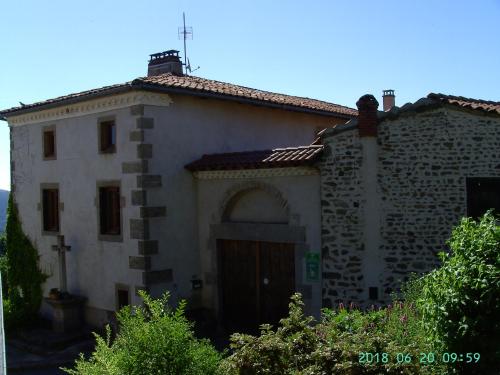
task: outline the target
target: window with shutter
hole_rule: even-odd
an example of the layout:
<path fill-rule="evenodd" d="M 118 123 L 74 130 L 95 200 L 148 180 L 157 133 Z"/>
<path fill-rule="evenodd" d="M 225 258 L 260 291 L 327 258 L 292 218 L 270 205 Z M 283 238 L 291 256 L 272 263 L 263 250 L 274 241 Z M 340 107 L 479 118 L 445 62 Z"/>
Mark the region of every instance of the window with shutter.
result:
<path fill-rule="evenodd" d="M 55 133 L 55 131 L 53 130 L 45 130 L 43 133 L 43 153 L 44 159 L 52 159 L 56 157 Z"/>
<path fill-rule="evenodd" d="M 115 186 L 107 186 L 105 187 L 100 187 L 99 190 L 100 210 L 99 214 L 100 218 L 100 234 L 107 235 L 121 235 L 121 219 L 120 196 L 120 188 Z"/>
<path fill-rule="evenodd" d="M 58 189 L 43 189 L 42 192 L 43 226 L 43 230 L 46 232 L 59 232 L 59 198 Z"/>
<path fill-rule="evenodd" d="M 104 121 L 100 122 L 99 127 L 100 138 L 99 142 L 101 147 L 99 148 L 101 153 L 112 153 L 116 152 L 116 126 L 114 120 L 110 120 L 108 121 Z"/>

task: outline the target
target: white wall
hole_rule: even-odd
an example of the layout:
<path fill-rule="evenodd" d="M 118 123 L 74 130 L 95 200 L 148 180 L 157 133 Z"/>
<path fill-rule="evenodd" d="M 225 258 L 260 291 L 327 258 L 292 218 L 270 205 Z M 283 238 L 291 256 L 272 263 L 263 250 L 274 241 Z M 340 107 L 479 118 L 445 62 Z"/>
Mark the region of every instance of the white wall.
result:
<path fill-rule="evenodd" d="M 146 106 L 144 116 L 155 118 L 154 130 L 146 132 L 145 143 L 153 143 L 153 158 L 150 165 L 150 174 L 162 174 L 163 188 L 148 190 L 148 204 L 155 206 L 167 206 L 167 216 L 162 225 L 151 228 L 151 238 L 159 240 L 160 254 L 154 256 L 153 264 L 159 269 L 174 268 L 174 283 L 172 287 L 172 296 L 174 301 L 180 298 L 188 298 L 191 294 L 191 277 L 195 275 L 200 276 L 198 229 L 197 216 L 204 215 L 204 208 L 197 209 L 196 192 L 196 183 L 191 173 L 184 169 L 185 165 L 199 158 L 204 154 L 241 151 L 259 150 L 280 147 L 307 145 L 314 141 L 316 128 L 331 126 L 336 119 L 326 117 L 215 100 L 190 97 L 172 94 L 173 103 L 167 107 Z M 200 208 L 205 203 L 199 200 Z M 153 288 L 155 294 L 161 293 Z M 214 199 L 209 195 L 206 199 Z"/>
<path fill-rule="evenodd" d="M 51 250 L 51 246 L 57 243 L 54 235 L 42 235 L 41 204 L 40 183 L 59 183 L 60 200 L 64 207 L 60 214 L 60 233 L 64 235 L 67 244 L 71 246 L 71 252 L 66 256 L 69 292 L 88 297 L 88 306 L 108 310 L 115 310 L 115 283 L 127 284 L 132 286 L 141 284 L 139 271 L 131 271 L 128 266 L 128 255 L 135 255 L 137 246 L 132 247 L 129 238 L 128 218 L 138 215 L 130 205 L 130 189 L 135 186 L 135 177 L 121 174 L 121 162 L 130 160 L 130 155 L 135 155 L 135 146 L 128 141 L 128 132 L 136 126 L 128 108 L 73 118 L 12 127 L 13 143 L 12 156 L 15 163 L 14 175 L 15 195 L 24 229 L 39 251 L 41 269 L 50 276 L 44 286 L 44 296 L 52 288 L 59 286 L 58 279 L 57 253 Z M 98 241 L 98 227 L 96 201 L 96 181 L 121 180 L 121 194 L 124 198 L 125 205 L 122 209 L 123 242 L 108 242 Z M 113 154 L 98 154 L 98 117 L 112 115 L 116 117 L 117 135 L 117 152 Z M 57 159 L 44 161 L 42 157 L 42 128 L 47 125 L 56 125 Z"/>

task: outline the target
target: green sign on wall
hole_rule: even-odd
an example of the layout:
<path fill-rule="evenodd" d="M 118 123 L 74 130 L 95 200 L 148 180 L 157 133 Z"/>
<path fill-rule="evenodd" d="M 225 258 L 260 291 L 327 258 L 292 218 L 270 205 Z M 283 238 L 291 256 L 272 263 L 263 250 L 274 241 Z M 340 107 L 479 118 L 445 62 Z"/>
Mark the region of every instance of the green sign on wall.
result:
<path fill-rule="evenodd" d="M 319 281 L 320 263 L 320 254 L 317 253 L 307 252 L 305 257 L 306 267 L 306 280 L 309 281 Z"/>

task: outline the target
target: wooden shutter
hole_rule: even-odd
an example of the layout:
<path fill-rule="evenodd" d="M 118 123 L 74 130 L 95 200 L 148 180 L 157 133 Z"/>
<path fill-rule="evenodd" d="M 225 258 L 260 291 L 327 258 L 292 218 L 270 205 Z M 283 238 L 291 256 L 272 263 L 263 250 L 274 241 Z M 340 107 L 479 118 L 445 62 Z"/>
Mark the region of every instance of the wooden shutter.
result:
<path fill-rule="evenodd" d="M 59 231 L 59 198 L 57 189 L 44 189 L 42 194 L 43 216 L 43 225 L 44 231 L 48 231 L 55 232 Z"/>
<path fill-rule="evenodd" d="M 55 155 L 55 135 L 54 131 L 46 131 L 43 133 L 44 157 L 51 157 Z"/>
<path fill-rule="evenodd" d="M 121 232 L 121 228 L 120 221 L 121 223 L 120 192 L 119 187 L 103 187 L 99 189 L 100 209 L 100 222 L 101 234 L 106 234 L 119 235 Z"/>

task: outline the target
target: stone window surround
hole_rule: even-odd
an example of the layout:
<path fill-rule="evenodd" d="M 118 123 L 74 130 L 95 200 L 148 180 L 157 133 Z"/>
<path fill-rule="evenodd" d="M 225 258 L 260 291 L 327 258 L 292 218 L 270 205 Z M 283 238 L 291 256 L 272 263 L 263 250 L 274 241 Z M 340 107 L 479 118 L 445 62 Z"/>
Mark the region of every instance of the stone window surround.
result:
<path fill-rule="evenodd" d="M 283 243 L 290 243 L 295 245 L 294 250 L 295 255 L 294 259 L 295 267 L 295 290 L 303 294 L 303 299 L 306 304 L 310 304 L 312 300 L 311 296 L 312 284 L 320 284 L 321 281 L 304 283 L 304 278 L 303 271 L 306 253 L 309 249 L 308 245 L 305 241 L 305 235 L 306 229 L 302 226 L 294 226 L 286 224 L 242 223 L 231 223 L 214 224 L 210 225 L 210 234 L 208 247 L 208 251 L 210 255 L 210 264 L 215 280 L 218 280 L 218 267 L 217 240 L 224 239 L 231 240 L 254 241 L 259 241 Z M 213 305 L 216 309 L 216 315 L 219 316 L 222 301 L 219 297 L 221 294 L 221 286 L 215 281 L 215 291 L 213 297 Z"/>
<path fill-rule="evenodd" d="M 41 232 L 42 236 L 56 236 L 60 234 L 61 230 L 61 213 L 65 207 L 61 201 L 61 193 L 59 187 L 59 183 L 40 183 L 40 201 L 38 205 L 38 209 L 40 213 Z M 59 203 L 58 201 L 59 219 L 59 231 L 44 231 L 43 202 L 43 191 L 47 189 L 58 189 L 58 195 Z"/>
<path fill-rule="evenodd" d="M 112 154 L 117 154 L 118 135 L 116 117 L 115 115 L 106 115 L 108 116 L 103 116 L 98 118 L 97 123 L 97 135 L 98 143 L 97 145 L 98 149 L 98 153 L 103 155 Z M 109 150 L 102 150 L 102 149 L 101 126 L 103 122 L 110 122 L 108 121 L 112 121 L 114 122 L 115 130 L 115 143 L 113 148 Z"/>
<path fill-rule="evenodd" d="M 42 127 L 42 133 L 41 137 L 42 145 L 42 158 L 44 161 L 55 160 L 57 159 L 57 138 L 56 125 L 50 125 Z M 45 133 L 49 131 L 52 131 L 54 135 L 54 154 L 51 156 L 45 156 Z"/>
<path fill-rule="evenodd" d="M 123 209 L 125 206 L 125 199 L 122 194 L 121 181 L 117 180 L 103 180 L 96 182 L 96 193 L 95 202 L 96 210 L 97 240 L 105 242 L 123 242 Z M 100 234 L 100 200 L 99 189 L 102 187 L 118 187 L 120 190 L 120 234 L 118 235 Z"/>

